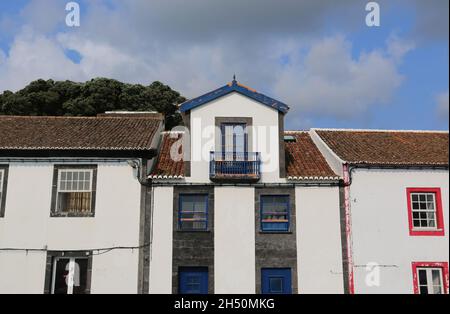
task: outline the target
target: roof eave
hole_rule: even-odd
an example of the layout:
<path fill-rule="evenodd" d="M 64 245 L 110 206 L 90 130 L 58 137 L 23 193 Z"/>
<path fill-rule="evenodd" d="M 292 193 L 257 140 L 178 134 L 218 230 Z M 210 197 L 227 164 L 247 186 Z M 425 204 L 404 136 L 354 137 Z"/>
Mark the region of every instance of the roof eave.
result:
<path fill-rule="evenodd" d="M 45 158 L 49 157 L 54 158 L 72 157 L 74 158 L 78 157 L 85 158 L 99 157 L 108 158 L 144 158 L 149 159 L 155 157 L 157 154 L 157 150 L 153 148 L 148 149 L 0 149 L 0 158 Z"/>
<path fill-rule="evenodd" d="M 188 101 L 180 105 L 180 112 L 184 113 L 224 96 L 229 94 L 235 92 L 250 98 L 264 105 L 272 108 L 281 112 L 285 114 L 290 110 L 289 106 L 283 103 L 265 95 L 249 89 L 242 86 L 236 82 L 232 82 L 231 84 L 228 84 L 213 91 Z"/>
<path fill-rule="evenodd" d="M 364 168 L 395 169 L 395 168 L 402 169 L 414 168 L 421 169 L 449 169 L 449 164 L 433 163 L 390 163 L 369 162 L 363 161 L 349 161 L 345 163 L 351 167 L 360 168 Z"/>

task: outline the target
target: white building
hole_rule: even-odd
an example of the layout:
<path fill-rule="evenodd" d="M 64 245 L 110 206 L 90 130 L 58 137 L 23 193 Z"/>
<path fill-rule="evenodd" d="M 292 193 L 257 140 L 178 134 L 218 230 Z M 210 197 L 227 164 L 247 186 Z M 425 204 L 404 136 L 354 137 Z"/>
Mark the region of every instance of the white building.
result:
<path fill-rule="evenodd" d="M 333 168 L 345 181 L 344 207 L 347 218 L 345 222 L 347 240 L 344 258 L 348 261 L 349 292 L 370 294 L 377 293 L 399 294 L 420 293 L 448 293 L 449 281 L 448 272 L 449 250 L 448 224 L 449 208 L 448 132 L 354 130 L 318 130 L 311 130 L 311 135 Z"/>
<path fill-rule="evenodd" d="M 339 178 L 331 169 L 309 136 L 308 132 L 284 132 L 284 119 L 289 107 L 234 81 L 227 85 L 207 94 L 182 104 L 180 108 L 189 131 L 183 134 L 173 132 L 164 134 L 162 146 L 158 161 L 150 176 L 153 188 L 153 212 L 151 236 L 150 279 L 149 293 L 344 293 L 344 285 L 340 223 Z M 173 161 L 184 138 L 184 160 Z"/>
<path fill-rule="evenodd" d="M 40 117 L 0 117 L 0 293 L 137 293 L 142 291 L 144 250 L 142 241 L 144 231 L 141 221 L 146 209 L 145 188 L 139 181 L 139 167 L 145 169 L 148 160 L 155 156 L 162 120 L 149 115 L 151 117 L 107 117 L 92 118 Z"/>
<path fill-rule="evenodd" d="M 284 131 L 284 119 L 290 107 L 234 81 L 221 88 L 182 104 L 180 108 L 186 128 L 163 133 L 162 117 L 149 113 L 112 113 L 93 118 L 0 117 L 0 293 L 249 293 L 381 293 L 448 292 L 448 132 L 428 132 L 339 130 Z"/>

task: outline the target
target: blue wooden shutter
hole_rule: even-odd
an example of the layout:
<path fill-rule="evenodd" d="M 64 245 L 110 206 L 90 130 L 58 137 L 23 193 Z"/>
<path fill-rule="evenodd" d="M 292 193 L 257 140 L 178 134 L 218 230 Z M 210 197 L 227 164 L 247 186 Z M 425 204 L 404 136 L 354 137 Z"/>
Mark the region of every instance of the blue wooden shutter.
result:
<path fill-rule="evenodd" d="M 185 268 L 180 268 L 179 273 L 179 294 L 208 294 L 208 269 L 205 267 L 183 267 Z"/>
<path fill-rule="evenodd" d="M 291 294 L 292 290 L 291 269 L 289 268 L 263 268 L 261 272 L 261 276 L 262 288 L 261 290 L 262 294 Z"/>

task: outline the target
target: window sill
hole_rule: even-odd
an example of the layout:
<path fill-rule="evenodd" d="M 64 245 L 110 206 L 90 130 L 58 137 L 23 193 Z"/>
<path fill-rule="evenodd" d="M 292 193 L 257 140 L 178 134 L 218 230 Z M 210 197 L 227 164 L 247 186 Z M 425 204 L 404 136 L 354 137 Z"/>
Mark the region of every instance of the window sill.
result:
<path fill-rule="evenodd" d="M 260 230 L 259 233 L 262 234 L 293 234 L 293 232 L 291 231 L 264 231 Z"/>
<path fill-rule="evenodd" d="M 176 230 L 176 232 L 183 233 L 211 233 L 211 230 Z"/>
<path fill-rule="evenodd" d="M 53 218 L 94 218 L 96 214 L 92 213 L 84 214 L 76 213 L 51 213 L 50 217 Z"/>
<path fill-rule="evenodd" d="M 412 229 L 414 230 L 410 230 L 410 236 L 445 236 L 445 231 L 442 229 L 434 229 L 424 230 Z"/>

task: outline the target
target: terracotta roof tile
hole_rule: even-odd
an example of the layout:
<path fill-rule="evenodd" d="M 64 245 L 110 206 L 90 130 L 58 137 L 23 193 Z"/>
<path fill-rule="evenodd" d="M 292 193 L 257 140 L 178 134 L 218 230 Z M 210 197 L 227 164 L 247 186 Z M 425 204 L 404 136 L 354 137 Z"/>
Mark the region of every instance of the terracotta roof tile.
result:
<path fill-rule="evenodd" d="M 316 178 L 321 179 L 327 178 L 330 179 L 335 179 L 338 177 L 332 170 L 319 150 L 316 146 L 307 132 L 288 132 L 286 135 L 294 136 L 295 142 L 285 142 L 286 152 L 286 163 L 287 177 L 295 178 L 312 179 Z"/>
<path fill-rule="evenodd" d="M 287 176 L 291 179 L 337 179 L 338 177 L 331 169 L 322 155 L 311 139 L 308 133 L 304 132 L 289 132 L 288 134 L 295 137 L 296 142 L 286 142 L 286 158 Z M 174 161 L 171 157 L 171 147 L 181 138 L 181 134 L 175 135 L 168 133 L 164 133 L 162 140 L 159 156 L 154 168 L 149 176 L 150 178 L 171 179 L 181 178 L 185 175 L 184 170 L 184 164 L 183 160 Z"/>
<path fill-rule="evenodd" d="M 152 144 L 154 136 L 162 123 L 161 119 L 136 117 L 49 117 L 0 116 L 0 150 L 124 150 L 148 150 L 153 149 Z"/>
<path fill-rule="evenodd" d="M 158 157 L 158 159 L 150 175 L 151 178 L 179 178 L 184 177 L 184 162 L 181 155 L 179 160 L 175 160 L 171 156 L 171 150 L 173 146 L 176 151 L 176 146 L 173 145 L 182 138 L 183 134 L 181 133 L 170 133 L 166 132 L 162 134 L 160 151 Z M 178 151 L 181 154 L 181 145 Z"/>
<path fill-rule="evenodd" d="M 343 160 L 350 163 L 359 163 L 385 165 L 425 166 L 429 165 L 444 166 L 448 166 L 449 150 L 448 151 L 449 139 L 448 132 L 408 131 L 380 131 L 358 130 L 316 130 L 317 133 L 330 148 Z"/>

